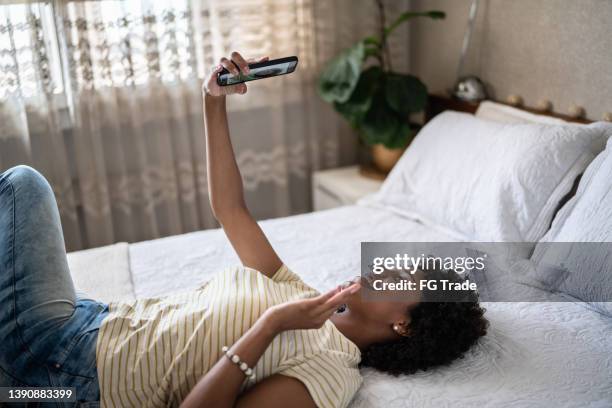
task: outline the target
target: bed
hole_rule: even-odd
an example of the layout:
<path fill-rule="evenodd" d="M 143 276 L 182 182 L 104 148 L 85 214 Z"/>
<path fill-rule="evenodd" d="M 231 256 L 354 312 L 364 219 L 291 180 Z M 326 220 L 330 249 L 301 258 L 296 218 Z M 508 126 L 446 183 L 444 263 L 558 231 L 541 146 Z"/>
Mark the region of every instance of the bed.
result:
<path fill-rule="evenodd" d="M 467 355 L 450 366 L 434 369 L 408 376 L 394 377 L 363 368 L 364 384 L 350 405 L 354 408 L 369 407 L 393 408 L 402 407 L 612 407 L 612 318 L 588 308 L 583 303 L 565 302 L 537 303 L 533 302 L 497 303 L 485 303 L 491 326 L 489 332 Z M 283 260 L 310 285 L 323 291 L 360 273 L 360 242 L 365 241 L 402 241 L 447 242 L 461 240 L 461 235 L 449 233 L 448 229 L 431 222 L 424 222 L 381 201 L 365 200 L 358 205 L 260 222 L 264 231 Z M 197 287 L 225 266 L 233 265 L 239 262 L 221 230 L 209 230 L 131 244 L 121 244 L 68 254 L 76 286 L 94 297 L 104 300 L 162 295 Z"/>
<path fill-rule="evenodd" d="M 488 319 L 492 322 L 490 333 L 462 359 L 447 367 L 396 378 L 367 369 L 363 370 L 364 384 L 352 403 L 352 407 L 501 407 L 610 407 L 612 403 L 612 320 L 577 303 L 559 303 L 486 303 Z M 322 291 L 360 273 L 360 241 L 454 241 L 452 237 L 392 212 L 363 205 L 359 205 L 261 222 L 263 228 L 282 258 L 311 285 Z M 129 260 L 128 276 L 119 277 L 114 269 L 115 286 L 117 297 L 157 296 L 194 287 L 209 278 L 223 266 L 236 264 L 238 260 L 220 230 L 209 230 L 132 244 L 127 248 L 113 245 L 110 251 Z M 87 287 L 87 279 L 81 275 L 86 271 L 73 269 L 77 285 L 95 297 L 97 284 Z M 103 248 L 70 255 L 72 264 L 78 258 L 96 257 L 96 252 L 110 250 Z M 131 294 L 126 292 L 126 282 L 131 282 Z M 98 269 L 108 270 L 100 261 L 98 256 Z M 117 267 L 116 258 L 112 266 Z"/>

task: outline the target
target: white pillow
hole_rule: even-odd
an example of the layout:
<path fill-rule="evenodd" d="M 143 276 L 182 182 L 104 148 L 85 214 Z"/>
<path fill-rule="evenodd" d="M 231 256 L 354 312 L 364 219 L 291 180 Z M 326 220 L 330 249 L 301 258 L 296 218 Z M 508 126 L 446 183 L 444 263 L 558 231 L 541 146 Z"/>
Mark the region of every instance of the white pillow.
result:
<path fill-rule="evenodd" d="M 482 101 L 475 113 L 475 116 L 482 119 L 491 120 L 504 123 L 530 123 L 553 124 L 567 124 L 571 123 L 562 119 L 544 115 L 535 114 L 527 111 L 491 101 Z"/>
<path fill-rule="evenodd" d="M 470 114 L 448 111 L 437 116 L 422 129 L 383 184 L 380 191 L 371 197 L 368 201 L 437 227 L 463 240 L 478 241 L 534 242 L 541 238 L 549 227 L 554 211 L 562 197 L 567 194 L 576 178 L 603 147 L 602 127 L 531 124 L 507 124 L 479 119 Z"/>
<path fill-rule="evenodd" d="M 612 139 L 609 139 L 605 150 L 598 155 L 586 169 L 581 179 L 576 193 L 562 208 L 558 213 L 550 229 L 539 242 L 612 242 Z"/>
<path fill-rule="evenodd" d="M 612 316 L 612 303 L 598 303 L 612 301 L 612 139 L 610 139 L 605 150 L 588 166 L 579 184 L 576 194 L 559 212 L 550 230 L 536 246 L 532 259 L 536 263 L 542 263 L 546 265 L 562 266 L 567 269 L 569 275 L 558 290 L 585 301 L 592 301 L 599 310 Z"/>

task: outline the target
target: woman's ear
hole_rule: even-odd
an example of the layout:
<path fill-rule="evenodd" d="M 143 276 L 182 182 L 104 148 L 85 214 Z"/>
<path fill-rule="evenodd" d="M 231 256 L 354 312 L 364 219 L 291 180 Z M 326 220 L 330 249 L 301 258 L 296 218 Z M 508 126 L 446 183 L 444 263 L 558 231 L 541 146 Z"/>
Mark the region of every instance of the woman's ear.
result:
<path fill-rule="evenodd" d="M 408 337 L 410 334 L 409 324 L 405 321 L 401 321 L 393 324 L 392 327 L 393 331 L 397 334 L 403 337 Z"/>

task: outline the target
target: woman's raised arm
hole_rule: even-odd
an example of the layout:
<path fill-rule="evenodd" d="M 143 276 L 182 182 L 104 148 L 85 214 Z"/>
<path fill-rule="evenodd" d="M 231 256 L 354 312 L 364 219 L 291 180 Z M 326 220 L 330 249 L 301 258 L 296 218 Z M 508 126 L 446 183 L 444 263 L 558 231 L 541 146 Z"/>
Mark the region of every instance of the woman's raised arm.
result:
<path fill-rule="evenodd" d="M 241 71 L 248 73 L 248 63 L 239 53 L 233 52 L 230 59 L 222 58 L 219 64 L 205 81 L 203 88 L 209 199 L 214 214 L 222 227 L 243 265 L 257 270 L 270 277 L 280 268 L 282 262 L 257 223 L 249 212 L 244 199 L 242 180 L 235 158 L 230 138 L 226 108 L 226 96 L 233 94 L 244 94 L 248 91 L 245 83 L 222 87 L 217 84 L 217 75 L 224 67 L 236 75 Z M 264 61 L 268 58 L 262 58 L 256 62 Z"/>

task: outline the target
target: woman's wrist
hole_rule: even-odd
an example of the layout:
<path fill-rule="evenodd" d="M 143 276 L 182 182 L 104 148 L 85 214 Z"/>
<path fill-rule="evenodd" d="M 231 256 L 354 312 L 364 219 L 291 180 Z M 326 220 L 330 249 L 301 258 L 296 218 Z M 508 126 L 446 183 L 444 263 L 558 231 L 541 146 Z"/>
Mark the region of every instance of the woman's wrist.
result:
<path fill-rule="evenodd" d="M 282 314 L 282 310 L 276 307 L 273 307 L 266 310 L 259 320 L 264 328 L 264 330 L 271 332 L 274 336 L 286 330 L 284 320 Z"/>
<path fill-rule="evenodd" d="M 203 89 L 203 97 L 205 104 L 224 104 L 226 99 L 225 95 L 216 96 L 212 95 L 205 89 Z"/>

